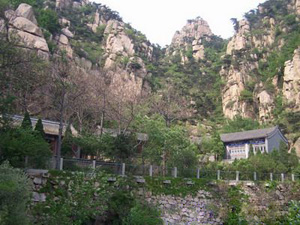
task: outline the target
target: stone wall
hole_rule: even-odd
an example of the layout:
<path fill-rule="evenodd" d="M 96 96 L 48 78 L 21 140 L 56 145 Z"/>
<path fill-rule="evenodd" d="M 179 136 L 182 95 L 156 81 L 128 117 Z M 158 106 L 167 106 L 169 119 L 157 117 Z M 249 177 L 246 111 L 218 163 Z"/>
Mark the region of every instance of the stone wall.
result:
<path fill-rule="evenodd" d="M 160 209 L 162 218 L 165 224 L 195 224 L 221 224 L 227 217 L 228 213 L 233 208 L 232 201 L 229 191 L 233 186 L 237 186 L 240 191 L 245 198 L 241 199 L 243 216 L 247 221 L 252 223 L 261 224 L 266 220 L 271 221 L 285 215 L 287 212 L 288 203 L 292 200 L 300 200 L 300 186 L 299 182 L 288 182 L 284 183 L 266 182 L 255 183 L 253 182 L 226 182 L 226 181 L 202 183 L 202 187 L 196 183 L 201 180 L 188 183 L 185 179 L 179 184 L 177 178 L 165 184 L 164 179 L 154 179 L 160 184 L 155 188 L 161 188 L 158 192 L 151 184 L 151 180 L 139 178 L 136 180 L 139 187 L 132 192 L 138 199 L 144 200 Z M 49 174 L 47 170 L 28 170 L 27 173 L 32 181 L 33 192 L 32 201 L 35 203 L 47 201 L 47 193 L 43 193 L 45 185 L 50 182 L 54 189 L 66 186 L 73 182 L 70 174 L 63 179 L 53 179 L 57 182 L 52 182 Z M 182 189 L 182 193 L 170 194 L 163 193 L 164 188 L 177 191 Z M 107 180 L 106 182 L 117 182 L 119 178 L 115 177 Z M 94 186 L 95 190 L 101 185 L 100 181 L 96 181 Z M 184 187 L 179 186 L 184 184 Z"/>
<path fill-rule="evenodd" d="M 215 202 L 214 201 L 211 194 L 203 190 L 199 190 L 196 196 L 186 195 L 188 196 L 182 197 L 175 196 L 169 195 L 155 195 L 149 196 L 145 199 L 150 203 L 157 206 L 162 212 L 162 217 L 166 224 L 221 224 L 221 219 L 216 215 L 214 215 L 213 211 L 210 209 Z"/>

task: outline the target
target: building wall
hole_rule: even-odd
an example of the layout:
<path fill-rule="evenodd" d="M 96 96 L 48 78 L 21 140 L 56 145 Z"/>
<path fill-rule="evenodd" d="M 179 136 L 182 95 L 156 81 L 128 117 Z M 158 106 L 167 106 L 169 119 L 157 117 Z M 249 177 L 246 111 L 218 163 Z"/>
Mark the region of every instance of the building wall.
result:
<path fill-rule="evenodd" d="M 269 137 L 268 138 L 268 148 L 269 152 L 272 152 L 275 148 L 278 149 L 279 149 L 280 143 L 281 141 L 287 144 L 284 138 L 279 130 L 277 130 L 277 131 L 273 136 Z"/>

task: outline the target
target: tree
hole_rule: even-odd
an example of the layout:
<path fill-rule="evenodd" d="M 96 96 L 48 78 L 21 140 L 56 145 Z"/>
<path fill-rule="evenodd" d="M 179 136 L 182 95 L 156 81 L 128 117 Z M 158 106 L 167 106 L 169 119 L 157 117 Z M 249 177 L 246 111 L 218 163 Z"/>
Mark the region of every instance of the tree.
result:
<path fill-rule="evenodd" d="M 53 34 L 57 33 L 60 29 L 60 26 L 57 13 L 54 11 L 50 9 L 44 9 L 40 10 L 37 18 L 38 22 L 39 25 L 44 28 L 51 32 Z"/>
<path fill-rule="evenodd" d="M 64 123 L 70 118 L 66 118 L 66 114 L 67 110 L 71 108 L 76 100 L 82 93 L 78 91 L 77 84 L 73 80 L 74 77 L 81 76 L 77 73 L 79 72 L 68 58 L 63 54 L 63 52 L 61 56 L 54 56 L 52 59 L 52 83 L 50 87 L 50 91 L 49 94 L 53 104 L 54 108 L 57 113 L 57 117 L 59 121 L 59 128 L 57 148 L 56 159 L 56 167 L 58 170 L 60 165 L 61 151 L 62 139 Z"/>
<path fill-rule="evenodd" d="M 40 135 L 41 135 L 41 137 L 45 138 L 45 134 L 43 124 L 41 119 L 39 118 L 36 124 L 35 129 L 36 133 Z"/>
<path fill-rule="evenodd" d="M 0 224 L 13 225 L 22 224 L 26 225 L 29 224 L 29 218 L 27 213 L 27 209 L 28 203 L 31 199 L 31 186 L 28 178 L 26 174 L 22 170 L 18 169 L 12 168 L 6 160 L 5 162 L 0 165 Z"/>
<path fill-rule="evenodd" d="M 238 22 L 237 18 L 231 18 L 230 21 L 232 22 L 235 32 L 237 33 L 239 29 L 239 20 Z"/>
<path fill-rule="evenodd" d="M 176 120 L 189 118 L 192 114 L 192 110 L 187 106 L 189 106 L 187 100 L 178 93 L 173 85 L 169 83 L 168 82 L 164 90 L 164 91 L 161 92 L 157 94 L 153 95 L 152 106 L 152 111 L 161 115 L 164 119 L 167 127 L 170 127 L 172 122 Z"/>
<path fill-rule="evenodd" d="M 36 168 L 43 168 L 46 162 L 51 155 L 50 148 L 49 144 L 39 135 L 35 135 L 35 134 L 32 130 L 20 128 L 12 128 L 0 134 L 0 150 L 1 156 L 0 161 L 8 160 L 14 167 L 25 167 L 25 157 L 29 157 L 31 161 L 34 165 L 30 165 Z"/>
<path fill-rule="evenodd" d="M 32 130 L 32 124 L 29 113 L 26 111 L 24 115 L 24 116 L 21 126 L 23 129 L 27 129 Z"/>
<path fill-rule="evenodd" d="M 182 169 L 195 166 L 197 163 L 197 156 L 198 150 L 196 146 L 191 143 L 187 135 L 187 133 L 182 127 L 178 126 L 174 126 L 168 127 L 164 120 L 162 116 L 156 114 L 151 117 L 140 117 L 138 118 L 136 127 L 139 127 L 139 131 L 143 132 L 148 134 L 148 140 L 145 145 L 143 150 L 142 155 L 145 161 L 151 164 L 162 165 L 164 173 L 166 170 L 167 166 L 173 167 L 178 166 L 182 168 Z M 183 157 L 187 157 L 183 161 Z"/>
<path fill-rule="evenodd" d="M 73 137 L 70 125 L 68 125 L 64 134 L 64 137 L 62 141 L 61 152 L 63 156 L 72 157 L 74 153 L 73 150 L 74 144 Z"/>

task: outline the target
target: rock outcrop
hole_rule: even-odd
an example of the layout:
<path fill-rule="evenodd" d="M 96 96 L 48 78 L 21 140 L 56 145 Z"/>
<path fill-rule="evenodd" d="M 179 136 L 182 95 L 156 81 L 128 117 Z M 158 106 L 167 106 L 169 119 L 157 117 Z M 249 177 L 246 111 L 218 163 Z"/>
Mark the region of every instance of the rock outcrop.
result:
<path fill-rule="evenodd" d="M 125 23 L 115 20 L 109 20 L 106 25 L 104 33 L 107 37 L 105 47 L 105 51 L 106 59 L 104 65 L 104 69 L 109 72 L 107 73 L 110 79 L 110 86 L 111 90 L 115 91 L 115 94 L 122 95 L 122 98 L 129 99 L 134 99 L 141 94 L 143 87 L 143 81 L 147 74 L 147 69 L 146 71 L 145 65 L 142 59 L 138 57 L 135 49 L 137 46 L 130 37 L 126 34 L 126 30 Z M 152 47 L 145 43 L 144 44 L 144 52 L 147 56 L 151 58 L 153 49 Z"/>
<path fill-rule="evenodd" d="M 15 11 L 11 10 L 6 11 L 5 14 L 6 18 L 9 20 L 8 27 L 8 32 L 10 40 L 16 41 L 20 47 L 29 48 L 27 49 L 37 50 L 39 54 L 47 58 L 49 53 L 48 45 L 46 41 L 40 28 L 38 27 L 36 18 L 35 18 L 33 10 L 31 6 L 23 3 Z"/>
<path fill-rule="evenodd" d="M 285 63 L 284 77 L 282 78 L 284 79 L 283 88 L 282 92 L 285 99 L 285 102 L 289 105 L 288 110 L 295 111 L 300 111 L 300 48 L 299 48 L 295 50 L 293 59 Z"/>
<path fill-rule="evenodd" d="M 209 41 L 210 39 L 209 37 L 213 35 L 209 26 L 207 22 L 200 17 L 195 18 L 197 19 L 192 20 L 188 20 L 187 24 L 183 27 L 181 31 L 176 31 L 175 35 L 174 35 L 170 46 L 167 50 L 168 54 L 174 56 L 178 54 L 181 56 L 182 62 L 185 62 L 189 60 L 187 55 L 185 53 L 191 50 L 192 56 L 195 60 L 204 59 L 204 51 L 203 38 Z"/>
<path fill-rule="evenodd" d="M 250 31 L 250 26 L 248 21 L 243 19 L 244 20 L 239 21 L 239 27 L 238 31 L 229 42 L 227 48 L 226 54 L 231 55 L 233 50 L 238 51 L 246 48 L 246 45 L 248 41 L 248 35 Z"/>

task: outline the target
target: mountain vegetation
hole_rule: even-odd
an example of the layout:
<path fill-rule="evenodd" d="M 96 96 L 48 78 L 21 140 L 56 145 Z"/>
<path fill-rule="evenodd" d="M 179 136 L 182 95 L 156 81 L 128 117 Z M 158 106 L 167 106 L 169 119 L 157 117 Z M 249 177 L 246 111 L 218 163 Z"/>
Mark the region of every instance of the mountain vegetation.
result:
<path fill-rule="evenodd" d="M 231 19 L 235 32 L 234 36 L 227 40 L 213 34 L 207 22 L 200 17 L 189 20 L 182 30 L 176 32 L 169 46 L 163 47 L 151 43 L 146 36 L 124 21 L 119 14 L 103 4 L 80 0 L 0 0 L 0 163 L 8 160 L 13 167 L 26 167 L 28 163 L 32 166 L 42 168 L 47 166 L 48 159 L 51 155 L 50 146 L 45 140 L 46 136 L 41 119 L 33 128 L 30 117 L 35 117 L 57 121 L 59 125 L 56 157 L 58 169 L 61 157 L 80 157 L 112 162 L 162 166 L 164 176 L 170 167 L 176 167 L 189 177 L 189 171 L 200 167 L 206 170 L 255 171 L 259 173 L 300 173 L 298 158 L 300 154 L 300 70 L 300 25 L 299 0 L 268 0 L 245 14 L 243 20 Z M 223 162 L 224 149 L 220 134 L 268 127 L 278 125 L 289 140 L 289 147 L 283 146 L 272 154 L 252 154 L 248 159 L 236 161 L 229 165 Z M 105 191 L 98 194 L 103 196 L 103 207 L 98 212 L 108 212 L 111 216 L 110 224 L 142 224 L 137 215 L 143 215 L 144 219 L 160 224 L 159 212 L 131 197 L 129 193 L 109 193 Z M 84 212 L 67 200 L 58 204 L 54 201 L 50 212 L 43 207 L 37 210 L 39 216 L 44 215 L 50 218 L 48 224 L 66 224 L 81 221 L 94 221 L 97 202 L 92 202 L 91 208 Z M 25 216 L 14 211 L 12 203 L 0 209 L 0 223 L 7 220 L 7 215 L 17 214 L 16 220 Z M 245 223 L 241 215 L 241 203 L 237 201 L 237 212 L 232 211 L 228 219 L 228 224 Z M 5 176 L 0 177 L 10 183 L 18 182 L 23 179 L 22 175 L 4 163 L 0 169 L 12 173 L 13 182 Z M 297 202 L 292 202 L 287 220 L 291 221 L 298 215 L 294 208 L 300 207 Z M 20 127 L 13 122 L 14 114 L 25 115 Z M 0 185 L 0 197 L 12 194 L 5 185 Z M 78 181 L 86 190 L 87 196 L 92 196 L 89 185 L 83 182 L 83 176 Z M 65 217 L 58 216 L 55 210 L 65 210 Z M 79 132 L 77 136 L 72 136 L 71 125 Z M 88 198 L 79 199 L 83 205 L 88 204 Z M 151 212 L 155 220 L 149 219 L 146 212 Z M 79 190 L 74 186 L 73 192 L 78 197 Z M 215 162 L 209 162 L 209 156 L 214 156 Z M 81 169 L 70 166 L 71 170 Z M 59 194 L 67 195 L 66 191 Z"/>

